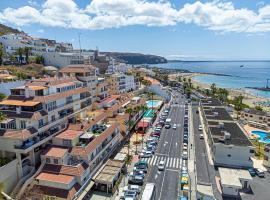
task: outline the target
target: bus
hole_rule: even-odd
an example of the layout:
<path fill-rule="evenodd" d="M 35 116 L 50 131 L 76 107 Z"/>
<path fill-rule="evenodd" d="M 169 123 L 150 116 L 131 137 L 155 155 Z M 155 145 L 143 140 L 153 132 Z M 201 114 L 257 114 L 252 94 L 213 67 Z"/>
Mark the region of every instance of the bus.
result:
<path fill-rule="evenodd" d="M 156 188 L 154 183 L 147 183 L 145 186 L 145 188 L 143 192 L 141 200 L 156 200 Z"/>

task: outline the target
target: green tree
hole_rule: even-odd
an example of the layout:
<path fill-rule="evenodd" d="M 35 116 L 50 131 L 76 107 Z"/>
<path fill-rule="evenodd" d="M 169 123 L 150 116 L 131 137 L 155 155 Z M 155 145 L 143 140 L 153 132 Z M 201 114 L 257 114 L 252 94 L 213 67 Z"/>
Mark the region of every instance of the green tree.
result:
<path fill-rule="evenodd" d="M 229 93 L 228 90 L 227 90 L 223 88 L 219 88 L 217 91 L 217 95 L 218 99 L 222 102 L 227 102 L 228 101 L 228 97 Z"/>
<path fill-rule="evenodd" d="M 35 63 L 38 64 L 44 64 L 44 57 L 40 56 L 36 56 L 35 59 Z"/>
<path fill-rule="evenodd" d="M 3 62 L 3 58 L 5 54 L 3 45 L 1 43 L 0 45 L 0 64 L 1 66 Z"/>
<path fill-rule="evenodd" d="M 212 95 L 215 95 L 217 91 L 216 84 L 214 82 L 213 85 L 212 83 L 210 87 Z"/>
<path fill-rule="evenodd" d="M 241 95 L 237 97 L 236 96 L 233 102 L 234 106 L 235 111 L 236 109 L 237 115 L 237 119 L 239 119 L 240 112 L 246 107 L 244 106 L 243 101 L 244 97 Z"/>
<path fill-rule="evenodd" d="M 263 108 L 260 106 L 255 106 L 255 109 L 259 111 L 263 111 Z"/>
<path fill-rule="evenodd" d="M 30 47 L 25 47 L 24 46 L 23 51 L 25 55 L 26 63 L 29 64 L 29 56 L 31 53 L 32 48 Z"/>
<path fill-rule="evenodd" d="M 5 94 L 1 93 L 0 94 L 0 100 L 2 100 L 7 97 Z"/>
<path fill-rule="evenodd" d="M 0 122 L 1 122 L 5 120 L 6 120 L 6 115 L 4 113 L 0 112 Z"/>
<path fill-rule="evenodd" d="M 15 53 L 15 54 L 19 56 L 19 63 L 21 67 L 23 60 L 24 49 L 20 47 L 20 48 L 17 49 Z"/>

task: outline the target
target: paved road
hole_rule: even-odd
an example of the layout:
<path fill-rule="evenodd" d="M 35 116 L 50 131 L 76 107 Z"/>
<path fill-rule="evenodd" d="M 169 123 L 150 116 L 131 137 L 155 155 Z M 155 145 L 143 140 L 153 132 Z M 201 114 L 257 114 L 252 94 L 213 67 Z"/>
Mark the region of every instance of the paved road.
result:
<path fill-rule="evenodd" d="M 172 119 L 172 125 L 177 123 L 177 129 L 173 130 L 172 128 L 168 129 L 163 128 L 158 147 L 155 154 L 152 158 L 147 159 L 150 166 L 150 170 L 148 176 L 147 182 L 151 183 L 155 183 L 156 187 L 157 200 L 164 200 L 162 199 L 170 200 L 174 200 L 178 199 L 179 176 L 181 164 L 180 159 L 182 142 L 184 113 L 184 103 L 185 99 L 180 98 L 180 94 L 179 97 L 173 100 L 173 102 L 178 102 L 178 104 L 172 106 L 168 117 Z M 166 164 L 165 171 L 160 172 L 157 167 L 160 160 L 164 160 Z"/>

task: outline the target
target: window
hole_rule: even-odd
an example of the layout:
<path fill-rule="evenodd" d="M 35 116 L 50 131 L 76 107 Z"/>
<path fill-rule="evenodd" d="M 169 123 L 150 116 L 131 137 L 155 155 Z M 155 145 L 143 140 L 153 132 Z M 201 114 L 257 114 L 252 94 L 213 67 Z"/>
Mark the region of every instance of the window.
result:
<path fill-rule="evenodd" d="M 44 125 L 43 120 L 44 119 L 40 119 L 39 121 L 38 119 L 39 127 L 42 127 Z"/>
<path fill-rule="evenodd" d="M 54 159 L 54 164 L 58 164 L 58 159 Z"/>
<path fill-rule="evenodd" d="M 250 149 L 250 153 L 254 153 L 255 151 L 252 149 Z"/>
<path fill-rule="evenodd" d="M 50 158 L 46 158 L 46 163 L 50 163 Z"/>
<path fill-rule="evenodd" d="M 25 129 L 26 127 L 26 121 L 21 121 L 21 129 Z"/>
<path fill-rule="evenodd" d="M 53 115 L 52 114 L 51 119 L 52 122 L 55 121 L 55 115 Z"/>

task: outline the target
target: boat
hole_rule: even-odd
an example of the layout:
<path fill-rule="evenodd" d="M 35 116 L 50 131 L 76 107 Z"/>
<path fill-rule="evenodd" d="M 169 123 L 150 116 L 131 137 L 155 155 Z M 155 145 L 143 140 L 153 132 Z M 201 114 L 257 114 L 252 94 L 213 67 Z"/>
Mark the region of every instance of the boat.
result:
<path fill-rule="evenodd" d="M 240 68 L 243 68 L 244 66 L 245 65 L 240 65 Z"/>

